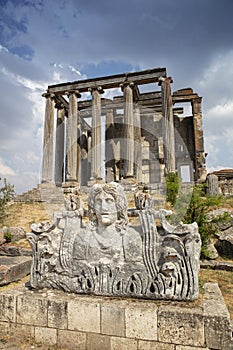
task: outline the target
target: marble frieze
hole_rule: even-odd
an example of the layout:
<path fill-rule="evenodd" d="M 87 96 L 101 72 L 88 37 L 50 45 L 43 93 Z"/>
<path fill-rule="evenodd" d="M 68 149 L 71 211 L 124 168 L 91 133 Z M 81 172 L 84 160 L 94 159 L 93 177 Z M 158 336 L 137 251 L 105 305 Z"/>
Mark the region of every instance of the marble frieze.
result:
<path fill-rule="evenodd" d="M 88 201 L 89 213 L 89 222 L 85 227 L 82 223 L 83 212 L 80 193 L 77 188 L 66 189 L 65 211 L 54 215 L 53 221 L 49 223 L 42 222 L 31 226 L 32 232 L 27 234 L 33 251 L 33 260 L 31 270 L 31 287 L 36 289 L 49 288 L 61 289 L 68 292 L 112 296 L 121 296 L 151 299 L 192 300 L 198 298 L 198 277 L 201 242 L 197 224 L 185 224 L 181 223 L 175 226 L 171 225 L 166 218 L 172 213 L 164 209 L 156 210 L 152 208 L 149 196 L 142 193 L 137 195 L 136 202 L 137 211 L 140 219 L 140 224 L 137 228 L 129 225 L 127 213 L 128 206 L 126 197 L 122 186 L 113 182 L 105 184 L 96 184 L 90 189 Z"/>

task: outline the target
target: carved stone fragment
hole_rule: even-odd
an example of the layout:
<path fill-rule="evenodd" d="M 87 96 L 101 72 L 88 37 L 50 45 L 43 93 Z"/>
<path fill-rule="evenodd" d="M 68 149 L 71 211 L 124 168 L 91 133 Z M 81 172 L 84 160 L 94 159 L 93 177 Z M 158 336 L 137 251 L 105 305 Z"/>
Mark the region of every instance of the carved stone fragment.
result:
<path fill-rule="evenodd" d="M 46 288 L 57 288 L 68 292 L 115 296 L 123 296 L 156 299 L 192 300 L 198 297 L 198 276 L 201 242 L 197 224 L 180 224 L 176 226 L 170 225 L 166 218 L 172 212 L 162 209 L 156 212 L 152 207 L 149 199 L 144 192 L 141 203 L 138 193 L 138 212 L 141 223 L 140 227 L 129 226 L 127 212 L 127 201 L 122 186 L 114 182 L 105 184 L 96 184 L 91 188 L 88 201 L 89 213 L 89 224 L 84 227 L 81 220 L 82 214 L 81 202 L 79 192 L 73 189 L 66 197 L 65 211 L 55 216 L 51 224 L 44 223 L 32 227 L 33 232 L 27 235 L 33 250 L 33 260 L 31 272 L 31 286 L 37 289 Z M 160 227 L 156 226 L 155 222 L 160 221 Z"/>

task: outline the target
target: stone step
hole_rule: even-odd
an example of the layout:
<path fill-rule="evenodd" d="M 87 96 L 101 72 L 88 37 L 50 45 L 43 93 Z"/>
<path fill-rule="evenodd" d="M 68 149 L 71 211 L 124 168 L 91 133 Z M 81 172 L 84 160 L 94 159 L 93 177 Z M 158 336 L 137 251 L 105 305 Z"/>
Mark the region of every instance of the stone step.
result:
<path fill-rule="evenodd" d="M 39 184 L 37 187 L 30 190 L 29 191 L 19 195 L 13 200 L 16 202 L 39 202 L 56 203 L 60 203 L 62 204 L 64 200 L 63 190 L 62 189 L 57 187 L 53 184 Z"/>

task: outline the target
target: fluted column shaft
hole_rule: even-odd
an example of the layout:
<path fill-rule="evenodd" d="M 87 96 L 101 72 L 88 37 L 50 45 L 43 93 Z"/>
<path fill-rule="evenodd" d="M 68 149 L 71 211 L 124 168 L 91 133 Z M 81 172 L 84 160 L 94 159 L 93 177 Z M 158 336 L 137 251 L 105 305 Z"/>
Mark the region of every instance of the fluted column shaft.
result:
<path fill-rule="evenodd" d="M 133 177 L 134 175 L 134 123 L 133 102 L 133 92 L 131 84 L 128 84 L 123 87 L 125 102 L 124 114 L 125 122 L 124 121 L 125 127 L 125 136 L 124 134 L 125 142 L 124 162 L 125 166 L 125 176 L 128 177 Z"/>
<path fill-rule="evenodd" d="M 207 172 L 206 171 L 205 161 L 204 144 L 203 128 L 202 123 L 202 99 L 203 98 L 199 97 L 192 101 L 193 124 L 194 129 L 194 133 L 195 155 L 195 166 L 196 170 L 195 175 L 195 181 L 205 181 Z"/>
<path fill-rule="evenodd" d="M 167 172 L 175 172 L 176 167 L 175 166 L 175 140 L 174 127 L 173 110 L 173 106 L 171 92 L 171 84 L 172 80 L 169 76 L 168 78 L 161 78 L 160 81 L 162 93 L 162 106 L 164 122 L 164 143 L 165 163 L 165 167 Z"/>
<path fill-rule="evenodd" d="M 134 158 L 135 168 L 136 178 L 138 182 L 141 182 L 142 180 L 142 152 L 141 133 L 141 125 L 140 112 L 140 108 L 138 104 L 135 104 L 134 116 L 135 130 L 134 135 L 135 133 L 135 142 L 134 146 L 135 146 Z"/>
<path fill-rule="evenodd" d="M 65 114 L 65 110 L 64 106 L 58 106 L 57 109 L 57 117 L 56 136 L 55 157 L 55 184 L 60 187 L 63 181 L 64 163 L 64 142 L 65 134 L 64 136 L 65 129 L 64 124 Z"/>
<path fill-rule="evenodd" d="M 113 132 L 114 124 L 114 120 L 113 109 L 108 109 L 110 110 L 106 110 L 105 132 L 105 156 L 106 176 L 106 182 L 110 182 L 115 180 L 115 166 L 114 145 L 114 130 Z"/>
<path fill-rule="evenodd" d="M 77 161 L 78 157 L 77 152 L 77 142 L 78 134 L 77 129 L 78 113 L 78 109 L 77 92 L 70 92 L 69 95 L 69 108 L 67 121 L 66 128 L 66 181 L 77 181 Z"/>
<path fill-rule="evenodd" d="M 54 157 L 53 153 L 54 149 L 54 105 L 53 97 L 55 96 L 49 94 L 45 94 L 42 96 L 46 97 L 45 119 L 44 124 L 44 134 L 43 151 L 42 172 L 42 182 L 51 182 L 53 179 L 53 169 L 54 161 L 53 157 Z"/>
<path fill-rule="evenodd" d="M 92 95 L 92 155 L 91 172 L 91 176 L 94 178 L 100 178 L 102 177 L 101 170 L 102 161 L 101 152 L 101 97 L 100 92 L 96 89 L 95 89 L 91 91 Z"/>

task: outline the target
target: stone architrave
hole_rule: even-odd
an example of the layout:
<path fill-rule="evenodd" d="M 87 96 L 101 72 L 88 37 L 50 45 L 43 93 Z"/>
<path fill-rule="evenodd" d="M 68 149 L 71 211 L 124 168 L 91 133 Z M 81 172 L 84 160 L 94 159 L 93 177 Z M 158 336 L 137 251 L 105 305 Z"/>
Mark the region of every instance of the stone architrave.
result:
<path fill-rule="evenodd" d="M 77 127 L 78 123 L 78 104 L 77 97 L 79 97 L 78 91 L 72 91 L 68 93 L 69 99 L 69 108 L 67 121 L 66 126 L 66 181 L 77 181 L 77 173 L 78 163 L 77 165 L 78 157 L 77 145 L 78 133 Z"/>
<path fill-rule="evenodd" d="M 133 177 L 134 175 L 134 122 L 133 99 L 133 83 L 127 83 L 122 86 L 122 87 L 124 94 L 125 101 L 124 106 L 124 125 L 125 129 L 124 142 L 125 147 L 124 150 L 124 161 L 125 173 L 125 177 Z"/>
<path fill-rule="evenodd" d="M 57 118 L 56 135 L 55 156 L 55 182 L 56 186 L 61 186 L 62 182 L 63 182 L 64 162 L 64 148 L 65 134 L 64 136 L 65 130 L 64 122 L 65 118 L 65 110 L 63 105 L 62 104 L 57 106 Z"/>
<path fill-rule="evenodd" d="M 32 224 L 32 233 L 27 235 L 33 251 L 33 258 L 30 284 L 35 289 L 50 288 L 61 289 L 68 292 L 93 294 L 97 295 L 134 297 L 151 299 L 192 300 L 198 297 L 198 277 L 201 242 L 197 224 L 179 224 L 175 226 L 169 224 L 165 217 L 172 213 L 163 209 L 156 211 L 151 208 L 151 199 L 147 193 L 137 194 L 137 205 L 141 226 L 136 228 L 129 225 L 127 213 L 128 206 L 126 197 L 122 186 L 114 182 L 104 184 L 96 184 L 91 188 L 88 199 L 89 217 L 89 224 L 83 226 L 81 219 L 83 214 L 79 191 L 75 188 L 67 191 L 65 202 L 65 211 L 60 214 L 56 214 L 52 223 Z M 160 226 L 159 231 L 155 223 L 160 219 Z"/>
<path fill-rule="evenodd" d="M 53 101 L 54 95 L 52 94 L 44 94 L 41 96 L 46 97 L 45 120 L 44 123 L 44 133 L 43 152 L 42 173 L 42 182 L 52 182 L 53 178 L 53 169 L 54 161 L 53 163 L 54 139 L 54 99 Z"/>
<path fill-rule="evenodd" d="M 91 176 L 96 179 L 96 178 L 100 178 L 102 177 L 101 170 L 102 161 L 101 152 L 101 94 L 102 90 L 100 86 L 98 89 L 88 89 L 91 91 L 92 95 L 92 153 L 91 172 Z"/>
<path fill-rule="evenodd" d="M 171 87 L 172 79 L 169 77 L 166 78 L 160 78 L 160 82 L 162 94 L 162 110 L 164 121 L 164 144 L 165 162 L 165 166 L 166 172 L 175 172 L 176 167 L 175 162 L 175 140 L 174 129 L 173 108 L 171 92 Z"/>

